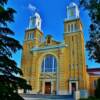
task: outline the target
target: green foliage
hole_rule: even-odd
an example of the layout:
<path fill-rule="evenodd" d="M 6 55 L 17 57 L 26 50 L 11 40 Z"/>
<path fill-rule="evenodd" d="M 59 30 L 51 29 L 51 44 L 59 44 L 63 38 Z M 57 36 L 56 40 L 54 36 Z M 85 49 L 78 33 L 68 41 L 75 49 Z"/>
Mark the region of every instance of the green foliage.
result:
<path fill-rule="evenodd" d="M 1 95 L 0 93 L 0 100 L 25 100 L 23 98 L 16 93 L 11 93 L 11 95 L 10 95 L 6 93 L 6 94 Z"/>
<path fill-rule="evenodd" d="M 100 79 L 98 79 L 97 82 L 97 84 L 95 92 L 95 97 L 100 99 Z"/>
<path fill-rule="evenodd" d="M 79 99 L 82 100 L 100 100 L 100 99 L 98 99 L 94 97 L 90 97 L 86 99 Z"/>
<path fill-rule="evenodd" d="M 26 80 L 25 80 L 21 78 L 16 76 L 16 74 L 21 75 L 22 75 L 22 72 L 20 68 L 18 68 L 16 63 L 13 59 L 12 61 L 12 54 L 17 52 L 18 50 L 22 49 L 22 47 L 19 42 L 15 39 L 10 36 L 14 35 L 14 32 L 9 28 L 8 23 L 14 22 L 14 14 L 16 11 L 14 9 L 10 8 L 6 8 L 4 7 L 8 0 L 0 0 L 0 100 L 23 100 L 18 94 L 17 92 L 18 88 L 25 89 L 31 89 L 31 86 L 27 85 L 27 84 Z"/>
<path fill-rule="evenodd" d="M 8 4 L 7 3 L 8 0 L 0 0 L 0 5 Z"/>
<path fill-rule="evenodd" d="M 97 62 L 100 63 L 100 0 L 81 0 L 80 3 L 83 8 L 88 11 L 88 14 L 91 20 L 91 22 L 89 30 L 89 39 L 90 37 L 89 41 L 87 41 L 86 47 L 89 52 L 89 55 L 90 59 L 94 59 L 96 63 Z"/>

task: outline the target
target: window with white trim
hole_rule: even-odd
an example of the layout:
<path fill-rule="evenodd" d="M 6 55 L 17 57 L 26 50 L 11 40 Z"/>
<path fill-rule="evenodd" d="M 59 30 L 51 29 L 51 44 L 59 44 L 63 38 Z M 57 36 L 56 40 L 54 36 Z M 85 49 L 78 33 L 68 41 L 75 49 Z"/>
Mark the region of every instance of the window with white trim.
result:
<path fill-rule="evenodd" d="M 57 62 L 56 58 L 52 55 L 46 55 L 43 60 L 42 63 L 42 70 L 40 71 L 45 72 L 56 72 L 57 66 Z"/>
<path fill-rule="evenodd" d="M 71 32 L 73 32 L 73 24 L 71 24 Z"/>
<path fill-rule="evenodd" d="M 70 24 L 68 24 L 68 32 L 70 32 Z"/>

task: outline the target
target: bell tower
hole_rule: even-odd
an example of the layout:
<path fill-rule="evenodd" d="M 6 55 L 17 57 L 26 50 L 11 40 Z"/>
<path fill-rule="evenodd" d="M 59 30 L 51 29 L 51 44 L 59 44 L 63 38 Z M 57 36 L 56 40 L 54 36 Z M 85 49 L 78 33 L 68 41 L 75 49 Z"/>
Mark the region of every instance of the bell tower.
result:
<path fill-rule="evenodd" d="M 33 46 L 32 44 L 32 47 L 38 47 L 41 42 L 42 42 L 43 34 L 41 30 L 41 19 L 40 15 L 36 12 L 35 13 L 33 16 L 30 16 L 29 23 L 29 25 L 26 31 L 25 30 L 25 34 L 24 43 L 29 42 L 27 43 L 32 42 Z"/>
<path fill-rule="evenodd" d="M 86 77 L 87 73 L 86 72 L 85 55 L 84 54 L 84 40 L 82 28 L 82 24 L 80 19 L 78 6 L 74 3 L 73 2 L 71 3 L 67 6 L 67 17 L 64 22 L 64 40 L 66 45 L 67 43 L 68 47 L 68 59 L 69 65 L 68 63 L 69 73 L 69 90 L 71 93 L 71 89 L 70 87 L 72 84 L 73 81 L 76 85 L 77 82 L 77 89 L 81 88 L 82 89 L 84 90 L 88 88 L 87 86 Z"/>
<path fill-rule="evenodd" d="M 33 57 L 31 56 L 33 56 L 31 51 L 33 47 L 34 48 L 38 48 L 39 46 L 42 42 L 43 34 L 41 30 L 41 17 L 40 16 L 36 11 L 34 15 L 30 17 L 29 22 L 28 28 L 26 29 L 25 34 L 23 48 L 22 54 L 21 65 L 24 77 L 26 78 L 28 82 L 30 81 L 29 78 L 31 77 L 32 65 L 32 61 Z"/>

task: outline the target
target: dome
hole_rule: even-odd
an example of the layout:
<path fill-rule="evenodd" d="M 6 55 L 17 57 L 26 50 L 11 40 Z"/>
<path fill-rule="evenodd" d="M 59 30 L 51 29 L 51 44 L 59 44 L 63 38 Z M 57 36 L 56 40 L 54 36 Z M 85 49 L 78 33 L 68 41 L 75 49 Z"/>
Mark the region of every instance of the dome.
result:
<path fill-rule="evenodd" d="M 78 7 L 76 6 L 78 5 L 73 2 L 72 1 L 69 5 L 69 7 Z"/>

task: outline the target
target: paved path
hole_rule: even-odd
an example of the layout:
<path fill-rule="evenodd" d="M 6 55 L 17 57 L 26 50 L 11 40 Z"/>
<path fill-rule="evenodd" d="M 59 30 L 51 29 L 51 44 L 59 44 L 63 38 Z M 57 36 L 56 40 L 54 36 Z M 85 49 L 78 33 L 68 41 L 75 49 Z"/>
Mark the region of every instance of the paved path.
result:
<path fill-rule="evenodd" d="M 39 99 L 41 98 L 23 98 L 26 100 L 74 100 L 70 98 L 68 99 L 48 99 L 46 98 L 47 99 L 43 98 Z"/>
<path fill-rule="evenodd" d="M 67 96 L 63 95 L 64 96 L 60 95 L 55 95 L 57 96 L 53 95 L 41 95 L 27 94 L 22 94 L 21 96 L 26 100 L 74 100 L 72 96 L 68 95 Z"/>

